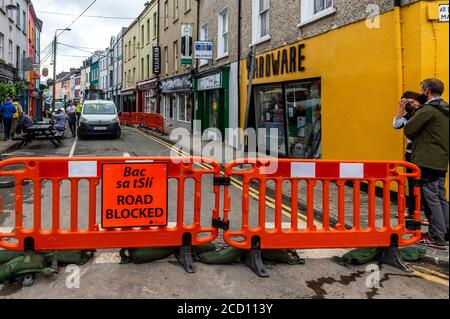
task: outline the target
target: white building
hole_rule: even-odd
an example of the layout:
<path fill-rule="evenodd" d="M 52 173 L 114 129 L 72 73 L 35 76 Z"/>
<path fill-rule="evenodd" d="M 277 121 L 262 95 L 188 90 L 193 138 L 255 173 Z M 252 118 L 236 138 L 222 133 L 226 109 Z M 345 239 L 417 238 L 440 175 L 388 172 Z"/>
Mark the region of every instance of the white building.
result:
<path fill-rule="evenodd" d="M 108 79 L 108 63 L 109 65 L 107 53 L 106 55 L 101 56 L 99 62 L 99 90 L 102 92 L 100 93 L 103 99 L 109 99 L 108 92 L 108 86 L 109 88 Z M 108 52 L 109 50 L 105 51 Z"/>
<path fill-rule="evenodd" d="M 123 46 L 122 48 L 123 40 L 123 36 L 128 28 L 122 28 L 121 32 L 115 37 L 112 43 L 110 48 L 112 52 L 112 60 L 113 64 L 112 69 L 112 80 L 110 83 L 110 87 L 109 89 L 112 93 L 112 99 L 116 105 L 118 110 L 122 111 L 121 98 L 120 94 L 123 86 L 122 83 L 123 54 Z"/>
<path fill-rule="evenodd" d="M 0 81 L 13 82 L 19 80 L 26 80 L 23 65 L 24 58 L 28 56 L 27 51 L 28 53 L 28 5 L 32 2 L 29 0 L 0 0 Z"/>

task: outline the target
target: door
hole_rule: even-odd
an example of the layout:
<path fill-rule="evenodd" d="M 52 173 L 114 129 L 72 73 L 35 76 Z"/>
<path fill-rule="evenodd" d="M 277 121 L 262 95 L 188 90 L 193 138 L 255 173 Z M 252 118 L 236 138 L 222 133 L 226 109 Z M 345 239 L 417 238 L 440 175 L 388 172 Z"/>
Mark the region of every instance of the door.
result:
<path fill-rule="evenodd" d="M 257 129 L 263 129 L 265 133 L 265 141 L 258 141 L 258 145 L 262 145 L 265 143 L 266 150 L 272 153 L 275 152 L 281 155 L 286 155 L 285 126 L 284 115 L 285 109 L 282 85 L 271 85 L 267 86 L 263 86 L 255 87 L 255 108 L 257 116 Z"/>
<path fill-rule="evenodd" d="M 321 87 L 320 80 L 316 80 L 286 85 L 285 89 L 287 110 L 288 128 L 288 139 L 289 155 L 294 158 L 315 159 L 322 159 L 322 153 L 321 102 Z"/>
<path fill-rule="evenodd" d="M 174 114 L 174 110 L 176 106 L 176 94 L 166 94 L 164 97 L 164 116 L 166 121 L 166 125 L 172 127 L 173 125 Z"/>

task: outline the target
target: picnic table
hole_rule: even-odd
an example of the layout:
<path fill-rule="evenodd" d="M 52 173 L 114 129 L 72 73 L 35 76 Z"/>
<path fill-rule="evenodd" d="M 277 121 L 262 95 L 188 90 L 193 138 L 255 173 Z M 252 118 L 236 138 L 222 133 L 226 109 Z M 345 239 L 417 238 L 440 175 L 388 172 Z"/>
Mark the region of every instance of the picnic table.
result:
<path fill-rule="evenodd" d="M 52 124 L 44 123 L 40 122 L 33 125 L 25 129 L 24 128 L 24 133 L 18 136 L 13 138 L 13 140 L 20 140 L 21 142 L 19 148 L 23 147 L 35 140 L 47 140 L 51 142 L 56 148 L 62 143 L 61 139 L 62 139 L 64 135 L 64 131 L 55 130 Z"/>

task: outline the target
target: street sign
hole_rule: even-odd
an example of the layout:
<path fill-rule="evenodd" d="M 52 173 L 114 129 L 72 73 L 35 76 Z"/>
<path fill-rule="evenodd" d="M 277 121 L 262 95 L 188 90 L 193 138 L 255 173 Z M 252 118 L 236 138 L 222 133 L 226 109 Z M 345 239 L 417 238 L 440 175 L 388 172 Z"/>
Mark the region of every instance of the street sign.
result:
<path fill-rule="evenodd" d="M 102 197 L 102 228 L 147 227 L 167 226 L 168 222 L 168 163 L 112 163 L 110 164 L 103 164 Z"/>
<path fill-rule="evenodd" d="M 196 41 L 195 44 L 195 51 L 194 55 L 195 59 L 210 60 L 214 59 L 213 58 L 213 42 L 209 41 Z"/>
<path fill-rule="evenodd" d="M 439 5 L 439 21 L 442 22 L 449 22 L 449 4 L 443 4 Z"/>
<path fill-rule="evenodd" d="M 152 67 L 154 76 L 155 75 L 160 75 L 161 69 L 161 51 L 159 46 L 153 46 L 153 62 Z"/>
<path fill-rule="evenodd" d="M 182 37 L 181 44 L 181 64 L 184 65 L 191 65 L 192 63 L 192 46 L 193 38 L 192 40 L 193 29 L 192 24 L 182 24 L 181 37 Z"/>

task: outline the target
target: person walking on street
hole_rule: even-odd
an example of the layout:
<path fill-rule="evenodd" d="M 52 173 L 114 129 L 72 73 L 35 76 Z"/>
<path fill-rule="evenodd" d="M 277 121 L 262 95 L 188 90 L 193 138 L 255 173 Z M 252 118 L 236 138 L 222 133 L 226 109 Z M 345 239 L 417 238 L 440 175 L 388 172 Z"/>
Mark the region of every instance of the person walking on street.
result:
<path fill-rule="evenodd" d="M 71 99 L 69 102 L 69 106 L 66 109 L 66 113 L 68 117 L 69 128 L 70 128 L 72 134 L 72 138 L 76 136 L 76 126 L 77 122 L 76 107 L 75 108 L 74 103 Z"/>
<path fill-rule="evenodd" d="M 77 120 L 76 118 L 77 123 L 76 124 L 78 128 L 80 120 L 83 107 L 83 104 L 79 101 L 76 108 L 76 116 Z"/>
<path fill-rule="evenodd" d="M 442 99 L 442 95 L 444 91 L 444 86 L 443 82 L 437 79 L 427 79 L 421 83 L 423 94 L 427 97 L 427 101 L 423 107 L 409 120 L 405 127 L 405 133 L 408 138 L 413 141 L 412 162 L 421 168 L 422 174 L 421 178 L 422 188 L 422 194 L 425 209 L 430 216 L 430 222 L 429 233 L 417 243 L 420 245 L 443 250 L 447 249 L 446 241 L 448 241 L 449 219 L 449 206 L 446 197 L 446 188 L 445 184 L 448 167 L 449 147 L 449 104 Z"/>
<path fill-rule="evenodd" d="M 2 106 L 0 106 L 0 111 L 2 114 L 4 130 L 4 141 L 5 141 L 9 140 L 11 136 L 11 132 L 14 116 L 14 115 L 17 111 L 16 107 L 12 102 L 10 97 L 8 97 L 7 96 L 5 104 L 4 102 Z"/>
<path fill-rule="evenodd" d="M 15 99 L 13 103 L 16 108 L 16 112 L 14 114 L 12 127 L 11 132 L 11 137 L 14 137 L 18 132 L 16 131 L 18 131 L 20 119 L 23 115 L 23 109 L 19 102 L 16 100 Z"/>
<path fill-rule="evenodd" d="M 400 102 L 399 106 L 399 110 L 394 119 L 393 126 L 396 130 L 404 129 L 409 120 L 413 117 L 415 113 L 421 106 L 427 102 L 419 93 L 409 91 L 404 93 Z M 416 203 L 414 193 L 414 178 L 408 178 L 408 191 L 409 193 L 407 202 L 408 216 L 409 219 L 413 219 L 414 214 L 416 206 Z M 413 143 L 412 141 L 408 139 L 405 154 L 405 158 L 407 162 L 411 162 Z M 423 225 L 428 226 L 428 222 L 423 220 Z M 412 169 L 407 169 L 407 173 L 412 173 Z"/>

